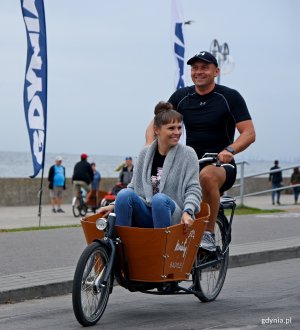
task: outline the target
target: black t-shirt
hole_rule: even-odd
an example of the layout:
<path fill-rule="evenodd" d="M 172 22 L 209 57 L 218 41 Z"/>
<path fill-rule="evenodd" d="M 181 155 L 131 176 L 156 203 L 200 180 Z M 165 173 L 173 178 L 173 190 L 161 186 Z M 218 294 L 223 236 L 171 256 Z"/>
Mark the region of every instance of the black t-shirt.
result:
<path fill-rule="evenodd" d="M 187 136 L 186 144 L 192 147 L 196 151 L 198 158 L 202 157 L 205 152 L 218 153 L 234 141 L 235 128 L 235 124 L 239 122 L 251 119 L 247 106 L 242 96 L 236 90 L 220 85 L 216 84 L 214 90 L 207 94 L 202 96 L 195 91 L 195 86 L 185 87 L 178 90 L 170 97 L 169 101 L 179 113 L 183 114 L 183 121 L 186 128 Z"/>
<path fill-rule="evenodd" d="M 156 152 L 155 152 L 152 164 L 151 175 L 151 182 L 153 190 L 153 195 L 159 192 L 159 189 L 161 177 L 164 161 L 166 157 L 164 154 L 164 156 L 159 153 L 157 149 Z"/>
<path fill-rule="evenodd" d="M 274 184 L 280 184 L 282 181 L 282 172 L 280 171 L 274 173 L 270 173 L 269 178 L 270 181 Z M 274 166 L 270 168 L 271 172 L 273 170 L 280 169 L 280 167 L 278 166 Z"/>
<path fill-rule="evenodd" d="M 94 174 L 91 165 L 85 160 L 81 160 L 80 162 L 76 163 L 73 174 L 72 179 L 73 180 L 77 180 L 87 182 L 85 183 L 90 184 L 93 180 Z"/>

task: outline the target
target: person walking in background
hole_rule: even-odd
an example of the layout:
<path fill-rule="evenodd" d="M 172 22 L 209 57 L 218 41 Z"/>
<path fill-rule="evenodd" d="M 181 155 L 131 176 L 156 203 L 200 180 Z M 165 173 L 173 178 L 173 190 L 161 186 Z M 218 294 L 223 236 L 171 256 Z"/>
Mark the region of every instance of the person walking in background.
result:
<path fill-rule="evenodd" d="M 91 164 L 92 169 L 94 174 L 92 184 L 92 190 L 91 197 L 90 201 L 92 209 L 95 211 L 98 207 L 98 193 L 100 189 L 101 176 L 100 172 L 96 169 L 96 165 L 93 161 Z"/>
<path fill-rule="evenodd" d="M 86 204 L 88 204 L 91 193 L 91 184 L 93 180 L 94 174 L 93 170 L 90 163 L 87 161 L 88 155 L 84 153 L 80 156 L 81 160 L 77 163 L 76 162 L 74 169 L 72 178 L 72 182 L 74 187 L 74 195 L 78 196 L 80 193 L 82 187 L 87 193 L 86 198 Z"/>
<path fill-rule="evenodd" d="M 61 156 L 57 156 L 55 160 L 55 165 L 50 166 L 48 177 L 50 193 L 50 200 L 52 207 L 52 212 L 55 213 L 64 213 L 63 209 L 61 208 L 62 202 L 62 193 L 64 189 L 65 191 L 66 185 L 65 187 L 66 179 L 65 168 L 62 164 L 62 158 Z M 57 210 L 55 207 L 57 204 Z"/>
<path fill-rule="evenodd" d="M 131 181 L 133 174 L 133 167 L 132 157 L 126 157 L 125 160 L 125 164 L 122 169 L 119 175 L 119 184 L 120 182 L 123 186 L 127 187 L 127 186 Z"/>
<path fill-rule="evenodd" d="M 272 185 L 272 189 L 278 189 L 279 188 L 282 186 L 282 171 L 279 171 L 280 167 L 279 166 L 279 161 L 277 160 L 274 161 L 274 166 L 270 168 L 270 171 L 277 170 L 279 170 L 273 173 L 270 173 L 269 177 L 269 181 L 270 181 Z M 273 190 L 272 193 L 272 204 L 275 205 L 275 194 L 277 197 L 276 202 L 277 200 L 277 205 L 280 205 L 280 197 L 281 191 L 279 190 L 275 191 Z"/>
<path fill-rule="evenodd" d="M 96 165 L 93 161 L 93 163 L 91 163 L 91 165 L 93 172 L 94 176 L 93 177 L 92 186 L 92 190 L 100 191 L 99 190 L 100 188 L 101 176 L 100 172 L 96 169 Z"/>
<path fill-rule="evenodd" d="M 298 167 L 295 167 L 291 176 L 291 184 L 294 185 L 300 184 L 300 172 Z M 299 195 L 300 193 L 300 186 L 298 186 L 293 188 L 294 196 L 294 203 L 297 204 Z"/>

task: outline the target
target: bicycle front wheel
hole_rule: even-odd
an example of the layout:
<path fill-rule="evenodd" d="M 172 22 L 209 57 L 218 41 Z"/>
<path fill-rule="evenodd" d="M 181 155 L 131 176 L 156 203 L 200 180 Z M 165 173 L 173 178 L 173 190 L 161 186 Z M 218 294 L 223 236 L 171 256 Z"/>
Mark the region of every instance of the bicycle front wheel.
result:
<path fill-rule="evenodd" d="M 96 324 L 102 316 L 105 310 L 109 298 L 110 288 L 113 279 L 111 275 L 105 288 L 100 286 L 96 287 L 95 283 L 96 279 L 103 277 L 108 264 L 109 256 L 105 248 L 98 243 L 94 242 L 88 246 L 83 252 L 78 262 L 74 276 L 72 296 L 73 306 L 74 313 L 79 323 L 84 326 L 91 326 Z"/>
<path fill-rule="evenodd" d="M 216 223 L 215 230 L 216 252 L 211 252 L 199 249 L 195 264 L 197 266 L 205 264 L 206 262 L 215 261 L 221 259 L 213 265 L 203 269 L 194 269 L 193 279 L 196 293 L 194 294 L 203 302 L 209 302 L 215 300 L 219 294 L 223 286 L 227 272 L 229 256 L 229 248 L 224 254 L 225 236 L 225 230 L 224 225 L 222 219 L 218 216 Z"/>
<path fill-rule="evenodd" d="M 81 213 L 80 208 L 80 199 L 78 197 L 74 197 L 72 203 L 72 209 L 74 217 L 78 217 L 82 214 L 79 213 Z"/>

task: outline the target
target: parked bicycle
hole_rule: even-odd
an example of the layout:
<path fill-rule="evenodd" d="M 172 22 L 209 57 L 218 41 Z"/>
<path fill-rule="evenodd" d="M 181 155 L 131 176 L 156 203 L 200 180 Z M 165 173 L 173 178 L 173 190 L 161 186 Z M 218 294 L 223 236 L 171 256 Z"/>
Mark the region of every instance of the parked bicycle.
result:
<path fill-rule="evenodd" d="M 79 323 L 86 327 L 96 324 L 102 316 L 106 308 L 109 297 L 113 290 L 114 279 L 123 287 L 132 292 L 137 291 L 149 294 L 163 295 L 186 294 L 193 294 L 203 302 L 213 301 L 219 295 L 224 283 L 228 266 L 229 252 L 229 246 L 231 239 L 231 229 L 235 207 L 235 200 L 230 197 L 222 197 L 220 203 L 220 209 L 215 229 L 216 251 L 210 252 L 199 248 L 209 215 L 209 206 L 205 203 L 201 203 L 201 212 L 197 214 L 194 223 L 187 233 L 183 231 L 184 225 L 180 224 L 164 228 L 153 229 L 115 226 L 115 214 L 111 213 L 107 219 L 103 218 L 101 214 L 92 215 L 81 220 L 88 245 L 79 259 L 74 276 L 72 297 L 74 313 Z M 209 162 L 219 166 L 217 156 L 210 155 L 204 160 L 200 160 L 201 163 Z M 229 220 L 225 214 L 225 209 L 231 210 Z"/>

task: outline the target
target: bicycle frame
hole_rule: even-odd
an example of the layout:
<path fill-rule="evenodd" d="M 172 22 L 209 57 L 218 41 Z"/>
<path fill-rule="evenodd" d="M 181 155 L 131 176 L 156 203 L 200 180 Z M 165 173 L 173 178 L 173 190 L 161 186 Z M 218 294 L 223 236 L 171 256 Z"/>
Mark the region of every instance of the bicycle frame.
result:
<path fill-rule="evenodd" d="M 110 256 L 104 273 L 95 282 L 95 286 L 105 287 L 109 280 L 109 276 L 113 273 L 120 285 L 126 288 L 130 291 L 142 291 L 147 289 L 161 286 L 165 282 L 173 282 L 184 281 L 189 278 L 197 252 L 209 213 L 209 209 L 208 205 L 204 203 L 202 207 L 202 211 L 197 216 L 192 228 L 188 233 L 184 233 L 182 224 L 164 228 L 151 229 L 114 226 L 115 219 L 112 214 L 107 220 L 101 218 L 101 215 L 97 214 L 82 219 L 83 228 L 88 244 L 96 241 L 103 247 L 104 247 Z M 99 231 L 95 225 L 98 220 L 108 223 L 106 229 Z M 137 250 L 136 247 L 145 244 L 150 250 L 146 254 Z M 153 246 L 148 244 L 152 242 L 156 242 Z"/>
<path fill-rule="evenodd" d="M 221 198 L 219 212 L 218 216 L 221 220 L 223 224 L 223 230 L 225 230 L 224 234 L 225 238 L 224 247 L 223 245 L 222 251 L 216 251 L 212 252 L 206 251 L 207 255 L 211 254 L 211 256 L 213 260 L 203 263 L 195 267 L 193 267 L 197 270 L 203 270 L 216 265 L 222 261 L 225 255 L 229 248 L 229 245 L 231 241 L 231 231 L 234 214 L 236 206 L 235 199 L 231 197 L 226 197 L 226 196 Z M 230 219 L 228 220 L 225 214 L 225 210 L 228 210 L 226 209 L 231 209 Z"/>
<path fill-rule="evenodd" d="M 223 196 L 221 199 L 220 207 L 219 211 L 219 215 L 223 222 L 225 230 L 225 245 L 224 249 L 223 254 L 228 250 L 230 242 L 231 242 L 231 234 L 232 224 L 236 206 L 235 199 L 231 197 Z M 225 214 L 225 210 L 231 210 L 229 221 Z"/>
<path fill-rule="evenodd" d="M 114 226 L 115 222 L 115 217 L 112 217 L 108 231 L 106 233 L 104 239 L 98 241 L 109 249 L 111 257 L 107 266 L 106 272 L 100 281 L 100 277 L 95 282 L 95 287 L 100 286 L 105 288 L 112 270 L 117 281 L 121 286 L 132 292 L 139 291 L 146 293 L 159 295 L 170 294 L 195 294 L 194 284 L 187 288 L 182 287 L 177 284 L 176 291 L 164 292 L 149 291 L 165 283 L 169 283 L 169 281 L 159 283 L 155 282 L 146 282 L 132 281 L 129 276 L 128 257 L 126 251 L 126 247 L 120 238 L 116 234 Z M 221 218 L 224 226 L 225 234 L 225 242 L 222 251 L 212 253 L 212 260 L 206 262 L 197 266 L 193 266 L 191 273 L 195 271 L 202 270 L 219 264 L 222 260 L 229 247 L 231 239 L 231 227 L 233 220 L 234 212 L 236 205 L 234 199 L 230 197 L 223 198 L 220 203 L 219 217 Z M 224 212 L 225 209 L 231 209 L 230 219 L 228 220 Z M 122 276 L 121 274 L 120 260 L 121 258 L 123 263 Z M 117 246 L 119 246 L 121 256 L 117 252 Z"/>

